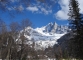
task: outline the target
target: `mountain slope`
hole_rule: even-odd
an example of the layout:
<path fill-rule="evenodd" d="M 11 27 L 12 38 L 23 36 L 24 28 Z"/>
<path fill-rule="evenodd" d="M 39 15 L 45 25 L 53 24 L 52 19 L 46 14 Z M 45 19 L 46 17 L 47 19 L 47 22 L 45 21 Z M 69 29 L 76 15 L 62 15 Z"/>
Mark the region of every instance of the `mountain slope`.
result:
<path fill-rule="evenodd" d="M 34 29 L 30 27 L 27 27 L 25 30 L 25 36 L 27 39 L 35 41 L 35 48 L 38 49 L 42 49 L 39 47 L 46 48 L 49 46 L 54 46 L 52 45 L 57 44 L 57 40 L 68 32 L 69 30 L 67 26 L 60 25 L 60 27 L 57 23 L 53 22 L 55 23 L 50 23 L 47 25 L 40 28 L 36 28 Z M 29 32 L 29 37 L 28 35 Z"/>

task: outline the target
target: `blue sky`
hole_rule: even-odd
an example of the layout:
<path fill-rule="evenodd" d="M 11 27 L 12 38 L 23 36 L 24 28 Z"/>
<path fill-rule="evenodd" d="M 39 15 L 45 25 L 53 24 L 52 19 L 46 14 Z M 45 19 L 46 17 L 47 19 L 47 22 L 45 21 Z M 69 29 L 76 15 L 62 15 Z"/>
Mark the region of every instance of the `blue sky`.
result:
<path fill-rule="evenodd" d="M 69 0 L 58 0 L 57 3 L 54 1 L 56 0 L 50 0 L 52 1 L 56 4 L 54 5 L 51 7 L 51 5 L 47 5 L 47 7 L 45 7 L 42 3 L 41 5 L 38 1 L 36 4 L 33 2 L 31 3 L 34 3 L 27 7 L 26 8 L 21 5 L 19 6 L 19 10 L 22 12 L 24 12 L 19 14 L 20 13 L 17 14 L 16 12 L 14 15 L 15 17 L 14 18 L 9 15 L 9 13 L 4 12 L 0 11 L 0 13 L 3 15 L 1 16 L 4 21 L 8 24 L 13 21 L 20 22 L 21 22 L 22 19 L 26 19 L 27 18 L 33 23 L 33 27 L 36 28 L 37 27 L 41 27 L 46 25 L 51 22 L 55 22 L 60 25 L 67 25 L 68 24 L 68 20 L 66 19 L 68 19 L 68 15 L 67 15 L 69 10 L 68 6 L 69 2 Z M 81 6 L 83 6 L 83 1 L 81 0 L 79 0 L 80 6 L 80 8 L 82 8 Z M 10 11 L 11 12 L 13 11 L 11 10 L 15 11 L 12 8 L 8 8 Z M 83 9 L 81 9 L 81 11 L 79 12 L 83 13 Z M 12 0 L 13 2 L 15 1 L 13 0 Z"/>

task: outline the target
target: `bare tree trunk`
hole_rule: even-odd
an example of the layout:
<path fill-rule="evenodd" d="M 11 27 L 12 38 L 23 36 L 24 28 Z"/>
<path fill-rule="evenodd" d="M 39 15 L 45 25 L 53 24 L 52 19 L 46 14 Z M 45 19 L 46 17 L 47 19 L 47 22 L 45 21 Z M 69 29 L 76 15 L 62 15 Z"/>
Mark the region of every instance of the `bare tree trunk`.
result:
<path fill-rule="evenodd" d="M 8 53 L 6 59 L 6 60 L 10 60 L 10 49 L 8 49 Z"/>

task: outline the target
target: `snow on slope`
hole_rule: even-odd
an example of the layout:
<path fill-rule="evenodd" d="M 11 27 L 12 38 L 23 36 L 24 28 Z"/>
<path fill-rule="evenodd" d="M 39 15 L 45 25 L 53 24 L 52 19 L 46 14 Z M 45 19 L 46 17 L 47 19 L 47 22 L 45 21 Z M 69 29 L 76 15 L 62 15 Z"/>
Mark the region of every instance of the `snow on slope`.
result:
<path fill-rule="evenodd" d="M 40 28 L 32 29 L 34 28 L 28 27 L 25 29 L 25 37 L 29 39 L 30 41 L 31 39 L 35 41 L 35 47 L 36 49 L 47 48 L 49 46 L 54 46 L 52 45 L 57 44 L 57 39 L 58 39 L 65 34 L 66 34 L 69 29 L 67 28 L 69 27 L 63 26 L 58 26 L 58 24 L 54 23 L 49 23 L 49 24 Z M 30 35 L 31 36 L 28 36 L 28 32 Z"/>
<path fill-rule="evenodd" d="M 32 35 L 31 35 L 34 40 L 35 40 L 37 45 L 38 45 L 36 49 L 40 47 L 47 48 L 49 46 L 54 46 L 52 45 L 57 44 L 57 39 L 58 39 L 66 33 L 61 34 L 57 34 L 57 33 L 52 34 L 45 32 L 43 32 L 44 28 L 43 30 L 44 27 L 35 29 L 34 30 L 39 33 L 33 34 L 33 33 L 32 31 Z"/>

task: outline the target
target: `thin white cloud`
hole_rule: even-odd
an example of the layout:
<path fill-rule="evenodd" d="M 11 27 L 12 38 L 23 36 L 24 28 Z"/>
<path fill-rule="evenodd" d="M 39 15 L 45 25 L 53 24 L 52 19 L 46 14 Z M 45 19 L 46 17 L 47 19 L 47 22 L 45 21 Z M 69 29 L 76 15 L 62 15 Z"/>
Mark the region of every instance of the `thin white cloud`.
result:
<path fill-rule="evenodd" d="M 59 2 L 58 2 L 61 8 L 61 10 L 60 10 L 56 13 L 54 15 L 57 19 L 62 20 L 67 20 L 68 18 L 69 5 L 69 0 L 59 0 Z M 81 9 L 80 12 L 81 13 L 83 14 L 83 0 L 78 0 L 79 4 L 80 4 L 79 7 Z"/>
<path fill-rule="evenodd" d="M 39 10 L 36 6 L 32 7 L 30 6 L 26 8 L 28 10 L 33 12 L 37 12 Z"/>
<path fill-rule="evenodd" d="M 26 8 L 26 9 L 32 12 L 42 13 L 46 15 L 50 14 L 51 12 L 52 14 L 52 10 L 51 9 L 47 9 L 44 7 L 37 5 L 39 6 L 32 6 L 34 7 L 30 6 Z"/>
<path fill-rule="evenodd" d="M 16 0 L 11 0 L 9 1 L 14 2 Z"/>
<path fill-rule="evenodd" d="M 46 14 L 52 13 L 52 10 L 46 10 L 45 8 L 41 8 L 41 10 L 44 14 L 48 15 Z"/>
<path fill-rule="evenodd" d="M 25 8 L 21 5 L 18 7 L 19 11 L 23 11 L 24 9 Z"/>
<path fill-rule="evenodd" d="M 12 11 L 10 10 L 17 10 L 21 11 L 25 10 L 30 11 L 36 13 L 37 13 L 41 14 L 39 13 L 47 15 L 52 13 L 52 6 L 50 4 L 49 6 L 43 3 L 41 3 L 37 1 L 36 2 L 38 3 L 34 3 L 30 2 L 33 3 L 28 6 L 27 7 L 22 4 L 18 5 L 20 6 L 13 5 L 15 6 L 10 6 L 9 5 L 8 10 Z M 13 3 L 17 3 L 21 1 L 19 0 L 10 0 L 12 4 Z M 50 0 L 50 1 L 55 3 L 55 0 Z"/>
<path fill-rule="evenodd" d="M 9 0 L 14 3 L 14 2 L 18 2 L 20 0 Z"/>
<path fill-rule="evenodd" d="M 6 8 L 10 11 L 13 9 L 11 8 Z"/>
<path fill-rule="evenodd" d="M 16 7 L 17 6 L 11 7 L 11 10 L 15 10 L 22 11 L 24 10 L 24 7 L 21 5 L 18 6 Z M 10 9 L 9 8 L 9 10 L 10 10 Z"/>
<path fill-rule="evenodd" d="M 6 8 L 10 11 L 12 10 L 16 10 L 20 11 L 20 12 L 24 10 L 24 7 L 22 5 L 18 5 L 20 6 L 8 7 Z"/>

